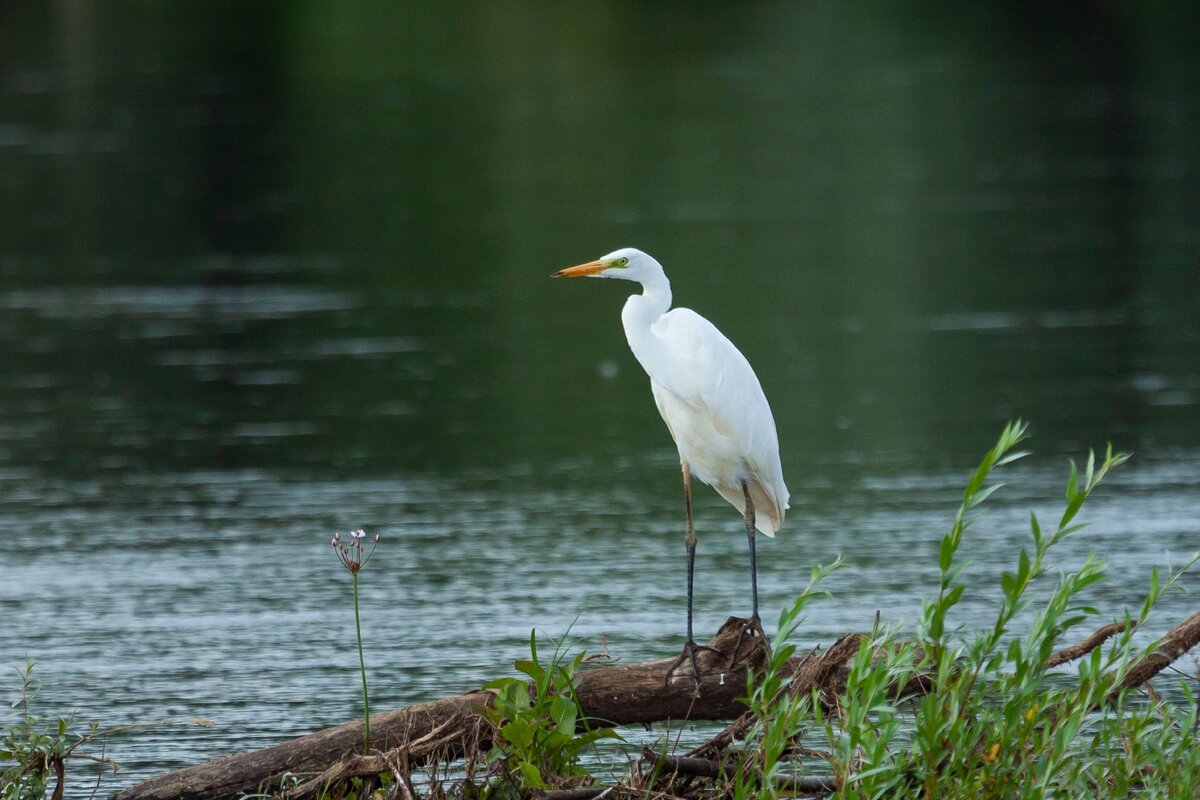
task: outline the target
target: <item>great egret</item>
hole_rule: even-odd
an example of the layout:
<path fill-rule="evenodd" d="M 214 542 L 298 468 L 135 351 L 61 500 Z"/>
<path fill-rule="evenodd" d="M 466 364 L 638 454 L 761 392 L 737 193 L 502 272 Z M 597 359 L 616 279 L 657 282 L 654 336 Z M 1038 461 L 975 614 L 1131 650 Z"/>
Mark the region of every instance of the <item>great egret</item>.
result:
<path fill-rule="evenodd" d="M 621 279 L 641 283 L 643 291 L 627 299 L 621 315 L 629 346 L 649 377 L 655 402 L 677 446 L 681 462 L 686 508 L 687 590 L 687 639 L 680 657 L 667 673 L 668 677 L 685 658 L 690 660 L 694 679 L 700 685 L 695 655 L 702 648 L 694 640 L 692 624 L 693 574 L 697 538 L 692 518 L 691 475 L 711 486 L 743 515 L 749 546 L 752 587 L 752 616 L 743 622 L 742 634 L 749 630 L 765 640 L 758 609 L 755 543 L 755 529 L 773 538 L 783 522 L 789 496 L 782 472 L 776 426 L 761 384 L 746 358 L 711 322 L 687 308 L 670 309 L 672 298 L 669 282 L 660 263 L 639 249 L 623 248 L 591 262 L 555 272 L 551 277 L 592 277 Z M 735 661 L 741 640 L 740 634 L 730 662 Z"/>

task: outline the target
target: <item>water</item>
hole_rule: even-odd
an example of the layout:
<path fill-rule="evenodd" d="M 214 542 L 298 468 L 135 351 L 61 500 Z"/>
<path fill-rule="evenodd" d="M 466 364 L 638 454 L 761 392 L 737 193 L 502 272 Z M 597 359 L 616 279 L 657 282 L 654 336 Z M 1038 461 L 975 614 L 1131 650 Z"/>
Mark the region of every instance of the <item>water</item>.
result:
<path fill-rule="evenodd" d="M 949 526 L 966 476 L 1009 418 L 1032 419 L 1034 456 L 1012 468 L 991 512 L 968 535 L 972 585 L 954 620 L 968 628 L 990 623 L 1000 574 L 1026 539 L 1028 509 L 1053 520 L 1070 458 L 1109 441 L 1136 454 L 1084 511 L 1090 527 L 1062 549 L 1059 567 L 1105 553 L 1112 576 L 1089 599 L 1110 616 L 1139 603 L 1151 567 L 1178 563 L 1197 548 L 1200 511 L 1199 157 L 1191 145 L 1200 60 L 1177 20 L 1096 16 L 1082 24 L 1008 6 L 930 21 L 882 9 L 851 19 L 837 5 L 655 10 L 618 2 L 536 9 L 510 2 L 437 14 L 247 3 L 221 11 L 172 6 L 10 3 L 0 17 L 0 368 L 0 668 L 37 658 L 45 711 L 108 724 L 201 716 L 215 725 L 136 730 L 108 747 L 124 768 L 105 790 L 202 759 L 255 747 L 353 718 L 358 694 L 349 585 L 327 544 L 333 531 L 364 527 L 384 540 L 364 577 L 363 618 L 376 709 L 456 694 L 509 671 L 533 628 L 635 661 L 677 653 L 684 617 L 681 494 L 674 451 L 617 322 L 625 284 L 548 281 L 547 273 L 627 244 L 643 247 L 665 263 L 678 301 L 712 318 L 755 364 L 776 414 L 793 509 L 778 540 L 760 540 L 760 590 L 769 619 L 803 586 L 812 563 L 847 559 L 801 633 L 806 646 L 885 620 L 912 623 L 935 575 L 937 541 Z M 705 488 L 698 491 L 697 630 L 706 634 L 750 604 L 744 543 L 735 513 Z M 1194 595 L 1170 594 L 1146 637 L 1194 610 Z"/>

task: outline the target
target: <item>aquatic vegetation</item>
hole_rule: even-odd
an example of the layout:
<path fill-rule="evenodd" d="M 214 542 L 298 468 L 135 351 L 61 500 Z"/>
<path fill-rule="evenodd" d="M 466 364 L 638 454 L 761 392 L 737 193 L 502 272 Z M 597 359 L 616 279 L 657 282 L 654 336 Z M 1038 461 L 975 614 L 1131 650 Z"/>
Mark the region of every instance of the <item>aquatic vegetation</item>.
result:
<path fill-rule="evenodd" d="M 102 729 L 96 722 L 88 724 L 86 732 L 78 732 L 74 715 L 59 716 L 44 722 L 35 712 L 35 703 L 42 685 L 33 673 L 36 662 L 27 658 L 23 669 L 19 670 L 19 682 L 16 699 L 11 705 L 13 712 L 0 735 L 0 800 L 44 800 L 53 780 L 53 800 L 61 800 L 66 790 L 67 764 L 75 760 L 92 763 L 97 770 L 91 797 L 95 796 L 106 768 L 115 773 L 119 766 L 104 754 L 103 743 L 109 738 L 132 730 L 165 725 L 188 724 L 210 727 L 212 723 L 200 717 L 194 717 L 187 721 L 170 719 L 152 722 L 139 722 Z M 101 743 L 99 755 L 83 751 L 85 745 Z"/>
<path fill-rule="evenodd" d="M 0 772 L 0 800 L 41 800 L 48 790 L 51 779 L 56 778 L 56 785 L 62 785 L 65 772 L 65 759 L 71 754 L 76 737 L 72 731 L 73 720 L 71 716 L 59 717 L 53 724 L 43 725 L 33 711 L 33 704 L 40 687 L 32 673 L 36 662 L 28 659 L 21 674 L 18 698 L 12 705 L 16 710 L 15 719 L 9 723 L 0 742 L 0 762 L 5 766 Z"/>
<path fill-rule="evenodd" d="M 950 612 L 968 590 L 959 551 L 976 509 L 999 485 L 984 487 L 991 471 L 1024 455 L 1012 449 L 1024 439 L 1024 425 L 1009 425 L 968 482 L 956 519 L 938 551 L 940 577 L 937 596 L 927 602 L 916 636 L 880 628 L 859 637 L 844 678 L 844 691 L 831 699 L 818 688 L 795 692 L 784 669 L 794 649 L 786 640 L 799 626 L 803 609 L 816 597 L 815 586 L 832 568 L 814 569 L 812 584 L 780 618 L 774 652 L 762 674 L 748 681 L 748 716 L 739 735 L 744 744 L 737 749 L 715 737 L 705 756 L 718 755 L 723 768 L 705 795 L 738 798 L 771 798 L 787 792 L 797 775 L 824 777 L 828 791 L 814 793 L 848 798 L 1193 797 L 1200 780 L 1199 711 L 1193 689 L 1183 680 L 1173 703 L 1151 690 L 1148 700 L 1136 694 L 1143 680 L 1133 674 L 1157 644 L 1134 644 L 1134 627 L 1145 622 L 1164 592 L 1179 588 L 1180 578 L 1200 556 L 1194 557 L 1164 580 L 1155 569 L 1136 621 L 1127 615 L 1076 646 L 1060 649 L 1066 635 L 1100 613 L 1081 598 L 1087 588 L 1104 578 L 1104 561 L 1094 557 L 1059 577 L 1049 596 L 1035 608 L 1028 589 L 1049 572 L 1052 548 L 1082 529 L 1074 520 L 1090 494 L 1128 456 L 1108 449 L 1100 462 L 1090 453 L 1083 474 L 1072 464 L 1067 482 L 1065 508 L 1053 530 L 1044 531 L 1035 514 L 1030 516 L 1031 545 L 1017 552 L 1013 570 L 1004 573 L 994 626 L 973 634 L 949 627 Z M 654 784 L 655 790 L 687 794 L 677 781 Z M 1074 678 L 1055 669 L 1077 658 Z"/>
<path fill-rule="evenodd" d="M 568 659 L 564 651 L 565 636 L 557 642 L 551 657 L 544 663 L 539 659 L 536 632 L 530 632 L 530 659 L 516 661 L 515 666 L 528 680 L 512 677 L 497 679 L 483 686 L 495 692 L 495 701 L 482 712 L 493 729 L 494 745 L 485 758 L 496 776 L 483 792 L 490 797 L 500 797 L 557 786 L 590 784 L 593 780 L 580 765 L 581 754 L 596 741 L 607 738 L 620 738 L 612 728 L 588 726 L 574 689 L 574 676 L 587 657 L 581 652 Z"/>
<path fill-rule="evenodd" d="M 364 542 L 366 535 L 362 529 L 351 532 L 349 541 L 344 543 L 339 532 L 330 541 L 340 563 L 351 574 L 355 617 L 356 640 L 359 658 L 364 714 L 363 753 L 370 752 L 370 718 L 369 697 L 361 629 L 359 595 L 359 573 L 371 559 L 380 540 L 380 536 L 376 534 L 373 538 L 370 549 L 366 549 Z"/>

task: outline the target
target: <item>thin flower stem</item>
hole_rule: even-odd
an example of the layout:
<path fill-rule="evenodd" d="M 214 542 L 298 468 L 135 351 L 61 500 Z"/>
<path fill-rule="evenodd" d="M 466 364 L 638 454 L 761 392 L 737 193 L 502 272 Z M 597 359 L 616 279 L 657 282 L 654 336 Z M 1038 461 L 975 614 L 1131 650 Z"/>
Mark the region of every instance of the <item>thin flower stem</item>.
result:
<path fill-rule="evenodd" d="M 357 643 L 360 662 L 360 670 L 364 707 L 364 754 L 369 753 L 370 741 L 369 703 L 365 663 L 363 651 L 359 607 L 357 572 L 353 572 L 352 576 Z"/>

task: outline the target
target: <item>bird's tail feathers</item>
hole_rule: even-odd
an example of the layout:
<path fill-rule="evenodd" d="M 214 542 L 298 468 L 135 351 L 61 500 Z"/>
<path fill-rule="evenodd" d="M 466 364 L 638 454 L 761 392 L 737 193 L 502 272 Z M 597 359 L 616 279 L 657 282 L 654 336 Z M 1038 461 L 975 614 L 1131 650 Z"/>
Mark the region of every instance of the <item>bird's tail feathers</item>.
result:
<path fill-rule="evenodd" d="M 786 510 L 789 506 L 785 497 L 781 503 L 771 488 L 756 477 L 752 477 L 747 482 L 751 498 L 755 511 L 755 528 L 770 538 L 782 527 Z M 745 497 L 741 486 L 734 487 L 716 486 L 717 492 L 740 512 L 745 514 Z"/>

